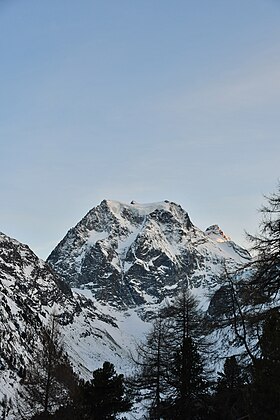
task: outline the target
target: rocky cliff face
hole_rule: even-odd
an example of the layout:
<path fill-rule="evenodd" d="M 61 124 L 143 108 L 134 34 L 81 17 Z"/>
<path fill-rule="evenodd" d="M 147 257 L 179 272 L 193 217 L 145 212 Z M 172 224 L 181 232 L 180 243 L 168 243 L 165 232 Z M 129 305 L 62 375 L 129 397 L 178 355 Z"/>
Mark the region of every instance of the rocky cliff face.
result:
<path fill-rule="evenodd" d="M 204 232 L 193 225 L 187 213 L 178 205 L 168 201 L 144 205 L 133 202 L 126 204 L 114 201 L 104 200 L 100 205 L 94 208 L 73 228 L 67 234 L 51 254 L 47 261 L 69 286 L 91 290 L 96 299 L 121 307 L 131 307 L 151 302 L 160 302 L 167 296 L 172 296 L 182 283 L 188 283 L 191 288 L 210 290 L 220 282 L 220 273 L 225 260 L 231 267 L 250 258 L 249 253 L 230 240 L 217 225 L 213 225 Z"/>

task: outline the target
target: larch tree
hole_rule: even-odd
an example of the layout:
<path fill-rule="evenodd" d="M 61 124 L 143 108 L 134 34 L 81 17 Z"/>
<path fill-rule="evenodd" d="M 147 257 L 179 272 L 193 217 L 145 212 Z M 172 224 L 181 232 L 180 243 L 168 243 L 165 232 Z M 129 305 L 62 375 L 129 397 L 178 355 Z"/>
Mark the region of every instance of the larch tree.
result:
<path fill-rule="evenodd" d="M 262 333 L 260 339 L 260 346 L 261 354 L 252 368 L 252 382 L 250 385 L 250 392 L 249 396 L 251 404 L 250 405 L 250 413 L 252 417 L 257 420 L 262 420 L 279 419 L 280 407 L 280 328 L 280 314 L 278 308 L 273 308 L 266 313 L 266 318 L 263 325 Z"/>
<path fill-rule="evenodd" d="M 203 396 L 207 387 L 207 382 L 205 378 L 205 373 L 203 355 L 206 350 L 206 344 L 204 340 L 203 322 L 203 318 L 198 306 L 198 302 L 194 297 L 189 290 L 185 288 L 181 292 L 163 311 L 165 316 L 172 339 L 169 346 L 170 358 L 170 362 L 168 372 L 168 381 L 171 387 L 172 392 L 169 398 L 170 413 L 174 416 L 179 419 L 191 418 L 197 412 L 202 410 L 203 402 Z"/>
<path fill-rule="evenodd" d="M 196 300 L 187 289 L 183 289 L 173 302 L 162 308 L 145 343 L 140 349 L 141 369 L 142 379 L 140 383 L 144 381 L 146 389 L 152 390 L 150 410 L 149 414 L 151 419 L 169 419 L 173 418 L 186 419 L 186 413 L 197 409 L 199 399 L 205 390 L 204 369 L 202 357 L 200 351 L 203 345 L 202 340 L 202 319 Z"/>
<path fill-rule="evenodd" d="M 253 294 L 252 295 L 255 301 L 264 302 L 269 302 L 278 295 L 280 286 L 280 182 L 276 193 L 272 193 L 271 195 L 266 197 L 267 204 L 260 209 L 262 215 L 262 219 L 259 227 L 260 233 L 256 235 L 247 234 L 247 236 L 252 245 L 252 250 L 255 254 L 255 258 L 251 264 L 251 268 L 253 269 L 253 273 L 250 284 L 252 289 Z"/>
<path fill-rule="evenodd" d="M 40 333 L 42 343 L 42 347 L 40 346 L 39 335 L 37 346 L 33 348 L 33 359 L 29 366 L 26 366 L 26 374 L 22 384 L 23 386 L 19 396 L 19 401 L 23 401 L 18 407 L 24 418 L 31 413 L 52 413 L 62 402 L 65 403 L 68 395 L 67 390 L 60 377 L 63 368 L 62 367 L 67 364 L 67 360 L 64 354 L 59 331 L 58 322 L 55 315 L 52 313 L 48 327 L 43 327 Z"/>
<path fill-rule="evenodd" d="M 169 344 L 171 339 L 166 321 L 163 318 L 159 313 L 158 317 L 154 320 L 151 331 L 146 335 L 146 340 L 138 346 L 138 358 L 136 362 L 139 369 L 140 366 L 140 373 L 134 381 L 134 385 L 139 389 L 145 390 L 145 397 L 149 402 L 149 415 L 151 419 L 157 420 L 161 418 L 162 404 L 169 386 L 167 379 L 170 360 Z"/>

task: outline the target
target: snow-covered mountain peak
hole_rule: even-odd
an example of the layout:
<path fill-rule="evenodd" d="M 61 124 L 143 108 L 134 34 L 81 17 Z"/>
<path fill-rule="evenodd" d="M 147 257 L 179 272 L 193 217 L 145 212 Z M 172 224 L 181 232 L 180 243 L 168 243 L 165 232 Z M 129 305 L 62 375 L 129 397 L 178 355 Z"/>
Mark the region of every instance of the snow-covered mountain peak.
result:
<path fill-rule="evenodd" d="M 172 299 L 187 285 L 198 299 L 202 309 L 207 310 L 211 294 L 223 285 L 222 271 L 225 262 L 232 270 L 250 258 L 249 253 L 229 239 L 216 224 L 204 232 L 193 225 L 186 211 L 177 204 L 168 201 L 146 204 L 132 202 L 128 204 L 111 200 L 105 200 L 89 211 L 75 227 L 71 228 L 49 257 L 48 264 L 41 260 L 25 245 L 0 233 L 0 298 L 2 305 L 0 316 L 0 328 L 8 338 L 1 344 L 0 365 L 0 401 L 4 395 L 14 396 L 19 380 L 17 373 L 20 365 L 28 366 L 32 360 L 33 348 L 42 348 L 43 329 L 54 312 L 59 323 L 65 349 L 74 368 L 83 378 L 90 379 L 92 369 L 99 367 L 105 359 L 110 361 L 123 372 L 131 370 L 129 354 L 134 351 L 136 337 L 139 341 L 149 329 L 151 320 L 165 300 Z M 13 357 L 20 353 L 22 358 Z M 11 420 L 17 420 L 16 414 Z"/>
<path fill-rule="evenodd" d="M 12 243 L 17 246 L 25 246 L 16 240 L 8 236 L 2 232 L 0 230 L 0 243 L 3 243 L 8 242 Z"/>
<path fill-rule="evenodd" d="M 238 262 L 243 263 L 251 259 L 250 253 L 245 249 L 238 245 L 233 241 L 232 241 L 230 237 L 225 234 L 218 225 L 213 225 L 206 229 L 205 233 L 209 238 L 212 241 L 217 245 L 224 254 L 226 256 Z"/>
<path fill-rule="evenodd" d="M 108 207 L 109 208 L 116 214 L 118 215 L 122 213 L 123 209 L 126 209 L 133 212 L 136 212 L 144 216 L 146 216 L 151 213 L 157 209 L 163 209 L 168 210 L 169 208 L 169 202 L 165 201 L 161 202 L 149 203 L 139 203 L 133 200 L 129 203 L 126 203 L 114 200 L 103 200 L 102 203 L 106 203 Z"/>
<path fill-rule="evenodd" d="M 1 232 L 0 233 L 0 261 L 5 261 L 5 264 L 9 265 L 14 268 L 15 264 L 16 264 L 20 261 L 19 267 L 17 267 L 18 272 L 19 269 L 33 264 L 36 259 L 38 266 L 42 267 L 45 263 L 37 257 L 29 247 L 29 246 L 18 241 Z"/>
<path fill-rule="evenodd" d="M 231 241 L 231 238 L 225 234 L 222 230 L 217 224 L 213 224 L 205 230 L 205 233 L 213 240 L 217 242 L 224 242 Z"/>
<path fill-rule="evenodd" d="M 152 217 L 156 214 L 171 214 L 176 220 L 181 221 L 188 220 L 188 224 L 190 224 L 189 218 L 186 212 L 182 209 L 180 205 L 174 203 L 167 200 L 159 202 L 149 203 L 139 203 L 133 200 L 129 204 L 114 200 L 103 200 L 100 205 L 93 209 L 88 213 L 95 212 L 98 207 L 103 210 L 108 212 L 112 214 L 122 223 L 126 224 L 127 220 L 136 221 L 143 223 L 146 218 L 150 216 Z"/>
<path fill-rule="evenodd" d="M 232 265 L 250 256 L 247 252 L 233 243 L 217 226 L 213 226 L 204 233 L 193 225 L 188 214 L 180 205 L 166 200 L 162 202 L 143 204 L 133 201 L 129 204 L 112 200 L 103 200 L 99 205 L 89 211 L 85 217 L 73 228 L 65 236 L 48 258 L 49 263 L 65 280 L 71 286 L 89 289 L 97 299 L 119 306 L 133 306 L 148 302 L 159 302 L 167 296 L 174 294 L 174 290 L 187 278 L 192 288 L 212 288 L 219 280 L 221 268 L 225 259 Z"/>

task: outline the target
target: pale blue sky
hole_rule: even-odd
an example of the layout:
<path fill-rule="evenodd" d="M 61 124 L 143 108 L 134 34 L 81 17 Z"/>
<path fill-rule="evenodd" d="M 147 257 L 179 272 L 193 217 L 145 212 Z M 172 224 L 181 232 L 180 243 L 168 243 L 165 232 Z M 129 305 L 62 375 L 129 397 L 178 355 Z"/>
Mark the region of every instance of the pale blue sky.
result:
<path fill-rule="evenodd" d="M 177 202 L 188 211 L 193 222 L 202 229 L 215 222 L 235 240 L 244 245 L 244 228 L 253 233 L 257 230 L 258 215 L 256 211 L 263 201 L 262 195 L 274 191 L 279 176 L 280 148 L 280 1 L 274 0 L 58 0 L 0 0 L 0 181 L 1 189 L 0 230 L 26 243 L 40 256 L 45 258 L 70 227 L 76 224 L 86 212 L 105 198 L 127 201 L 152 202 L 166 199 Z"/>

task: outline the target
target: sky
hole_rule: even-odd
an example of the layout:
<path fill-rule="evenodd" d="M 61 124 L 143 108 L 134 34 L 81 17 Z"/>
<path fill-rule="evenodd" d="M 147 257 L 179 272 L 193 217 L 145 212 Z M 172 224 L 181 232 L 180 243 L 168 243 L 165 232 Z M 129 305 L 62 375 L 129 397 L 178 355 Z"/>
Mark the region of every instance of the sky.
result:
<path fill-rule="evenodd" d="M 237 243 L 248 247 L 243 230 L 256 234 L 260 217 L 257 210 L 264 202 L 264 195 L 275 191 L 280 174 L 280 0 L 48 0 L 0 0 L 0 231 L 29 245 L 44 260 L 70 228 L 105 198 L 128 202 L 132 200 L 145 203 L 169 200 L 178 203 L 188 212 L 193 223 L 203 230 L 216 223 Z"/>

